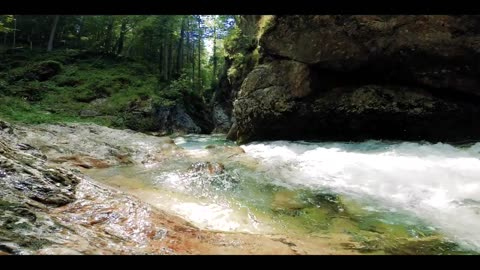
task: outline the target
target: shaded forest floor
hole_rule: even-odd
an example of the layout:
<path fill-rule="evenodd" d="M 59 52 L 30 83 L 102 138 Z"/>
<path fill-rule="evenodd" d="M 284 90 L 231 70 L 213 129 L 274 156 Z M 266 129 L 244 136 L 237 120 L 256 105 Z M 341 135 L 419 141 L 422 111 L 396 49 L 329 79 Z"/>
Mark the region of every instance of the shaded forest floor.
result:
<path fill-rule="evenodd" d="M 0 52 L 0 118 L 10 121 L 31 124 L 69 122 L 89 122 L 116 128 L 129 128 L 141 131 L 157 131 L 136 121 L 133 127 L 128 123 L 128 116 L 132 108 L 144 101 L 149 100 L 149 107 L 173 106 L 184 101 L 186 94 L 189 101 L 193 98 L 205 108 L 204 100 L 197 94 L 193 93 L 187 89 L 177 89 L 170 87 L 168 83 L 162 83 L 158 81 L 156 68 L 143 62 L 133 59 L 86 51 L 72 50 L 55 51 L 50 53 L 25 50 Z"/>

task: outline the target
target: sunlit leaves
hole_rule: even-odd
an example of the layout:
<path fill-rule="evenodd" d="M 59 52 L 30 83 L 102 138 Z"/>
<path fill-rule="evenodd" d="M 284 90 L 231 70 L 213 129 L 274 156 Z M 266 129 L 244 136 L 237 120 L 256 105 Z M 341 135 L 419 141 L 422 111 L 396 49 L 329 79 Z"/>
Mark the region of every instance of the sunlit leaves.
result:
<path fill-rule="evenodd" d="M 9 25 L 13 23 L 13 19 L 14 19 L 13 15 L 0 15 L 0 32 L 8 32 L 12 30 L 12 27 Z"/>

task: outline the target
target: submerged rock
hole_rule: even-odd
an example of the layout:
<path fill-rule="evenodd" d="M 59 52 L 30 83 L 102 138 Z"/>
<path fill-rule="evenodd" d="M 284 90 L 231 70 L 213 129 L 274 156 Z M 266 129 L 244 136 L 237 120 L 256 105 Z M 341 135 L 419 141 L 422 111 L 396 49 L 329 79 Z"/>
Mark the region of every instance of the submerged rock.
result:
<path fill-rule="evenodd" d="M 275 193 L 271 206 L 273 210 L 280 210 L 278 211 L 287 210 L 297 210 L 305 208 L 307 205 L 298 198 L 298 193 L 293 191 L 285 190 L 287 191 L 280 191 L 276 193 Z"/>
<path fill-rule="evenodd" d="M 224 172 L 224 165 L 221 163 L 202 162 L 198 162 L 191 165 L 191 170 L 197 172 L 205 172 L 209 174 L 219 174 Z"/>

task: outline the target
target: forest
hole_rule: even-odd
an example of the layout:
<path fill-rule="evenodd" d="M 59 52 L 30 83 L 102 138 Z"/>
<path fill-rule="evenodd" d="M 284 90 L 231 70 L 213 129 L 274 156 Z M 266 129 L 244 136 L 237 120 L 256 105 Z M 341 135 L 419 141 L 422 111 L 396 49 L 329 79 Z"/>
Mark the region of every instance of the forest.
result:
<path fill-rule="evenodd" d="M 130 120 L 123 116 L 133 104 L 138 97 L 148 98 L 161 105 L 175 103 L 187 94 L 199 106 L 208 111 L 215 90 L 218 86 L 220 77 L 226 73 L 226 62 L 238 57 L 231 49 L 241 37 L 235 20 L 241 20 L 241 16 L 219 15 L 106 15 L 95 16 L 51 15 L 1 15 L 0 20 L 1 51 L 0 76 L 0 103 L 4 104 L 0 110 L 0 115 L 12 120 L 30 123 L 38 123 L 56 121 L 81 121 L 86 120 L 109 125 L 144 130 L 158 129 L 149 122 L 138 124 L 138 119 Z M 107 97 L 106 105 L 93 109 L 85 103 Z M 211 131 L 211 122 L 208 118 L 200 128 Z"/>
<path fill-rule="evenodd" d="M 223 47 L 223 41 L 228 35 L 235 24 L 234 16 L 217 15 L 203 16 L 199 15 L 181 16 L 168 15 L 156 16 L 133 15 L 129 16 L 112 15 L 108 16 L 81 16 L 61 15 L 49 16 L 3 15 L 0 19 L 0 32 L 3 36 L 2 48 L 23 49 L 51 52 L 53 50 L 89 50 L 95 52 L 144 60 L 158 67 L 159 81 L 166 82 L 176 80 L 183 76 L 189 80 L 195 90 L 201 91 L 212 86 L 218 79 L 218 70 L 222 68 L 224 58 Z"/>

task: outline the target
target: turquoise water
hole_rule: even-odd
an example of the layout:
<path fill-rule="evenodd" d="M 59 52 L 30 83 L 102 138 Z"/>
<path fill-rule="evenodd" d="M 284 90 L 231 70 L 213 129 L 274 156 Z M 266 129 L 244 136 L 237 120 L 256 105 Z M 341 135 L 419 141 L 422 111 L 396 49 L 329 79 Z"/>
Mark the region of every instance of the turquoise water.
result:
<path fill-rule="evenodd" d="M 236 146 L 235 142 L 226 139 L 224 134 L 200 135 L 202 134 L 189 134 L 187 135 L 181 136 L 174 138 L 175 144 L 185 149 L 191 150 L 204 149 L 207 145 L 224 146 Z"/>

